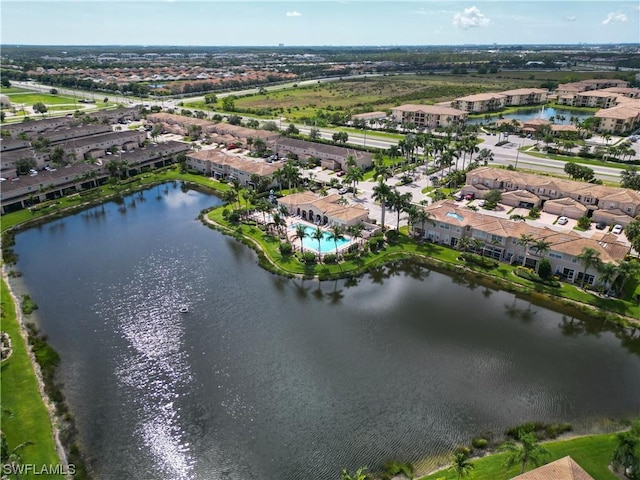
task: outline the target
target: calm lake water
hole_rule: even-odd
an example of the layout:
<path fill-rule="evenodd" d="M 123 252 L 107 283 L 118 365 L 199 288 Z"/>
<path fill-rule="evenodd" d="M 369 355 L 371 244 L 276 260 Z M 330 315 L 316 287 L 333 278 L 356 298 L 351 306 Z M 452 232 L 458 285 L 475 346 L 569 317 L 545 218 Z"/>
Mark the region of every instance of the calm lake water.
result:
<path fill-rule="evenodd" d="M 502 432 L 505 427 L 529 420 L 569 421 L 581 426 L 604 417 L 632 416 L 640 411 L 640 358 L 634 345 L 598 328 L 495 291 L 410 265 L 394 265 L 352 281 L 325 282 L 282 279 L 259 268 L 254 253 L 236 241 L 207 228 L 196 219 L 198 212 L 219 200 L 194 191 L 182 191 L 178 184 L 160 187 L 126 199 L 121 205 L 111 203 L 16 235 L 16 248 L 23 283 L 39 306 L 38 321 L 62 357 L 60 376 L 94 472 L 102 479 L 152 479 L 315 480 L 338 479 L 341 468 L 378 467 L 388 459 L 412 460 L 450 451 L 482 431 Z M 179 313 L 182 305 L 188 305 L 189 313 Z"/>

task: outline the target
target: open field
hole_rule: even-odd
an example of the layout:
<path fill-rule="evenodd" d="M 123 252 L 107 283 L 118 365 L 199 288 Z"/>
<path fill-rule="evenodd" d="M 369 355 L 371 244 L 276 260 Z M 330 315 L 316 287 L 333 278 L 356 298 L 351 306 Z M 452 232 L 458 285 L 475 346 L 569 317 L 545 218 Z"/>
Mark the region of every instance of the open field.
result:
<path fill-rule="evenodd" d="M 385 110 L 402 103 L 426 103 L 431 104 L 475 93 L 501 90 L 524 87 L 540 87 L 541 80 L 522 78 L 504 78 L 498 75 L 394 75 L 356 79 L 274 91 L 242 97 L 235 100 L 236 109 L 241 112 L 249 112 L 265 116 L 283 115 L 292 120 L 301 120 L 314 117 L 320 109 L 330 113 L 337 111 L 349 111 L 353 113 L 376 110 Z M 185 107 L 204 108 L 204 103 L 186 103 Z"/>
<path fill-rule="evenodd" d="M 15 307 L 6 285 L 2 279 L 1 290 L 2 314 L 2 330 L 10 335 L 12 341 L 13 353 L 10 358 L 2 363 L 1 385 L 2 429 L 5 434 L 10 450 L 25 442 L 32 442 L 19 451 L 23 464 L 50 465 L 55 465 L 59 463 L 53 440 L 50 421 L 46 410 L 39 393 L 35 376 L 27 354 L 25 343 L 21 336 L 16 316 Z M 39 478 L 34 475 L 20 475 L 22 479 Z M 62 475 L 51 475 L 46 478 L 62 479 Z"/>
<path fill-rule="evenodd" d="M 580 465 L 596 480 L 617 480 L 616 476 L 607 469 L 616 445 L 615 434 L 603 434 L 586 436 L 564 441 L 556 441 L 543 444 L 550 453 L 549 461 L 556 460 L 565 456 L 569 455 Z M 520 473 L 519 465 L 508 469 L 503 466 L 506 456 L 505 452 L 472 461 L 474 468 L 469 478 L 476 480 L 504 480 L 512 478 Z M 419 480 L 453 480 L 457 478 L 454 472 L 447 470 L 442 471 L 423 477 Z M 532 469 L 528 466 L 527 470 Z"/>
<path fill-rule="evenodd" d="M 12 104 L 23 104 L 32 105 L 36 103 L 41 102 L 48 106 L 50 105 L 73 104 L 79 100 L 72 97 L 39 93 L 22 90 L 21 93 L 15 93 L 7 94 Z"/>

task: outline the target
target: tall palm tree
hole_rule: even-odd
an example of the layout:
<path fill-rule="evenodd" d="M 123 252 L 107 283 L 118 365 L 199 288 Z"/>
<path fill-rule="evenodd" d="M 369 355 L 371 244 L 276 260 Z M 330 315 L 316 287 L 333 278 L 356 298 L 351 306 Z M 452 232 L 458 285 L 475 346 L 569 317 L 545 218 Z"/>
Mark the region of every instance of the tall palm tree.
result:
<path fill-rule="evenodd" d="M 618 267 L 613 263 L 601 263 L 599 270 L 599 277 L 598 282 L 600 286 L 601 295 L 607 286 L 612 286 L 618 274 Z"/>
<path fill-rule="evenodd" d="M 543 238 L 544 239 L 539 239 L 534 241 L 532 247 L 538 256 L 542 258 L 550 249 L 552 242 L 547 241 Z M 536 267 L 536 274 L 539 270 L 540 262 L 537 262 Z"/>
<path fill-rule="evenodd" d="M 329 240 L 333 240 L 335 245 L 336 255 L 338 254 L 338 241 L 345 239 L 344 238 L 344 229 L 340 224 L 336 224 L 331 227 L 328 238 Z"/>
<path fill-rule="evenodd" d="M 576 256 L 577 260 L 583 265 L 584 269 L 582 277 L 581 287 L 584 288 L 585 281 L 587 272 L 589 268 L 594 266 L 597 267 L 601 262 L 600 257 L 599 259 L 600 254 L 598 251 L 592 248 L 585 247 L 580 254 Z"/>
<path fill-rule="evenodd" d="M 357 191 L 357 186 L 358 182 L 364 178 L 364 172 L 362 168 L 354 166 L 349 167 L 345 176 L 345 180 L 352 184 L 353 188 L 353 195 L 355 198 Z"/>
<path fill-rule="evenodd" d="M 392 207 L 397 213 L 397 219 L 396 230 L 399 230 L 399 222 L 401 213 L 407 209 L 411 204 L 412 195 L 410 192 L 402 193 L 394 189 L 389 197 Z"/>
<path fill-rule="evenodd" d="M 318 258 L 320 262 L 321 254 L 321 241 L 324 237 L 324 231 L 319 227 L 318 227 L 311 233 L 311 238 L 317 240 L 318 244 Z"/>
<path fill-rule="evenodd" d="M 304 253 L 303 246 L 303 241 L 308 235 L 306 232 L 305 226 L 301 224 L 296 225 L 296 229 L 294 234 L 295 238 L 300 239 L 301 253 Z"/>
<path fill-rule="evenodd" d="M 522 430 L 518 431 L 518 443 L 512 441 L 508 441 L 499 448 L 500 451 L 507 452 L 507 456 L 504 464 L 508 468 L 518 464 L 521 466 L 521 474 L 524 473 L 527 464 L 531 463 L 537 467 L 542 464 L 545 459 L 550 453 L 538 443 L 538 439 L 533 432 L 526 433 Z"/>
<path fill-rule="evenodd" d="M 453 455 L 452 462 L 450 469 L 456 473 L 458 480 L 469 475 L 475 466 L 470 462 L 465 453 L 459 452 Z"/>
<path fill-rule="evenodd" d="M 390 195 L 392 190 L 390 186 L 385 183 L 384 181 L 380 180 L 378 184 L 373 189 L 373 194 L 372 199 L 380 203 L 381 207 L 381 228 L 385 228 L 385 223 L 386 202 Z"/>
<path fill-rule="evenodd" d="M 532 235 L 528 234 L 522 234 L 516 242 L 517 245 L 525 247 L 524 248 L 524 253 L 522 265 L 524 267 L 526 263 L 528 246 L 534 242 L 534 238 Z"/>

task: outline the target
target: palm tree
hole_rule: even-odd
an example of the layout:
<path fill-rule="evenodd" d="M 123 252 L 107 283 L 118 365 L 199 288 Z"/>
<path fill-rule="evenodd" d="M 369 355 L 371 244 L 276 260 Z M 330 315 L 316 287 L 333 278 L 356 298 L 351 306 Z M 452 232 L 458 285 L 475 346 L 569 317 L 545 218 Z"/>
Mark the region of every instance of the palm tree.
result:
<path fill-rule="evenodd" d="M 471 239 L 468 237 L 463 237 L 458 240 L 456 246 L 459 250 L 464 252 L 468 251 L 471 247 Z"/>
<path fill-rule="evenodd" d="M 614 282 L 618 274 L 618 267 L 613 263 L 602 263 L 599 269 L 599 277 L 598 282 L 600 286 L 602 294 L 607 286 L 611 286 Z"/>
<path fill-rule="evenodd" d="M 533 432 L 526 433 L 522 430 L 518 430 L 518 443 L 509 440 L 498 449 L 508 453 L 507 457 L 505 461 L 505 466 L 509 468 L 517 464 L 521 465 L 521 474 L 524 473 L 527 464 L 531 463 L 537 467 L 542 463 L 549 452 L 538 443 L 538 439 Z"/>
<path fill-rule="evenodd" d="M 381 228 L 385 229 L 385 220 L 386 202 L 390 195 L 392 190 L 384 181 L 380 180 L 378 184 L 373 189 L 373 200 L 379 202 L 381 206 Z"/>
<path fill-rule="evenodd" d="M 461 452 L 459 452 L 453 455 L 452 464 L 450 470 L 454 471 L 457 475 L 458 480 L 469 475 L 475 466 L 469 461 L 466 454 Z"/>
<path fill-rule="evenodd" d="M 552 244 L 552 242 L 547 241 L 543 238 L 544 239 L 539 239 L 534 241 L 532 247 L 535 251 L 538 256 L 542 258 L 545 253 L 549 251 Z M 540 262 L 537 262 L 536 267 L 536 273 L 538 273 L 539 269 Z"/>
<path fill-rule="evenodd" d="M 336 252 L 336 256 L 338 253 L 338 241 L 344 239 L 344 230 L 342 226 L 338 224 L 334 224 L 336 225 L 333 225 L 329 233 L 329 235 L 328 239 L 334 241 Z"/>
<path fill-rule="evenodd" d="M 319 227 L 318 227 L 311 233 L 311 238 L 317 240 L 318 244 L 318 259 L 320 262 L 321 254 L 321 241 L 324 237 L 324 231 Z"/>
<path fill-rule="evenodd" d="M 411 192 L 407 192 L 403 194 L 397 191 L 398 190 L 393 190 L 389 198 L 392 207 L 397 213 L 397 219 L 396 230 L 399 230 L 399 222 L 401 213 L 409 207 L 412 196 Z"/>
<path fill-rule="evenodd" d="M 622 293 L 627 282 L 631 278 L 633 278 L 638 275 L 640 268 L 638 263 L 624 260 L 620 262 L 617 268 L 617 277 L 615 281 L 616 287 L 615 289 L 618 296 Z"/>
<path fill-rule="evenodd" d="M 576 256 L 577 260 L 581 262 L 584 267 L 582 278 L 581 287 L 584 288 L 587 271 L 590 267 L 594 266 L 598 267 L 601 262 L 600 257 L 599 259 L 600 254 L 598 251 L 592 248 L 585 247 L 580 254 Z"/>
<path fill-rule="evenodd" d="M 364 178 L 364 172 L 361 167 L 354 166 L 350 166 L 347 171 L 344 179 L 353 185 L 353 195 L 355 198 L 357 190 L 356 188 L 358 182 Z"/>
<path fill-rule="evenodd" d="M 362 238 L 362 233 L 365 227 L 362 223 L 357 224 L 351 225 L 347 227 L 347 233 L 358 241 L 359 238 Z"/>
<path fill-rule="evenodd" d="M 524 247 L 524 253 L 522 265 L 524 267 L 526 263 L 527 253 L 528 246 L 534 242 L 534 238 L 532 235 L 528 234 L 521 234 L 520 238 L 516 241 L 516 244 Z"/>
<path fill-rule="evenodd" d="M 299 223 L 296 227 L 295 234 L 294 232 L 295 238 L 300 239 L 301 253 L 304 253 L 303 246 L 303 239 L 307 237 L 306 229 L 304 225 L 300 224 Z"/>

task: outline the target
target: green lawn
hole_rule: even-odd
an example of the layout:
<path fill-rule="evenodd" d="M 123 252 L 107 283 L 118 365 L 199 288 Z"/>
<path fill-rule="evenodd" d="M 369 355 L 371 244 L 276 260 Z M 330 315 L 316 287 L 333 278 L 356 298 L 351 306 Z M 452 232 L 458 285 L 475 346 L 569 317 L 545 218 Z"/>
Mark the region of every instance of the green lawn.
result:
<path fill-rule="evenodd" d="M 603 434 L 581 437 L 564 441 L 545 442 L 544 446 L 550 453 L 549 461 L 556 460 L 565 456 L 569 455 L 596 480 L 618 480 L 607 468 L 616 445 L 615 434 Z M 472 480 L 507 480 L 521 473 L 519 467 L 515 466 L 508 470 L 503 466 L 506 456 L 503 452 L 472 461 L 474 468 L 471 475 L 465 478 Z M 457 480 L 455 473 L 446 470 L 419 478 L 422 480 Z M 526 469 L 531 470 L 532 466 Z"/>
<path fill-rule="evenodd" d="M 53 440 L 50 420 L 38 390 L 37 383 L 17 321 L 15 306 L 8 291 L 6 283 L 1 281 L 1 300 L 2 306 L 1 329 L 9 334 L 12 340 L 13 354 L 8 360 L 2 362 L 0 382 L 1 388 L 0 399 L 2 407 L 2 430 L 5 434 L 10 450 L 24 442 L 33 442 L 20 451 L 24 464 L 55 465 L 59 463 Z M 21 475 L 21 479 L 34 479 L 43 477 L 32 475 Z M 47 476 L 47 478 L 63 479 L 63 476 Z"/>
<path fill-rule="evenodd" d="M 12 104 L 23 104 L 32 105 L 36 103 L 41 102 L 48 106 L 49 105 L 72 104 L 76 103 L 79 100 L 72 97 L 25 91 L 25 93 L 13 93 L 8 95 Z"/>

